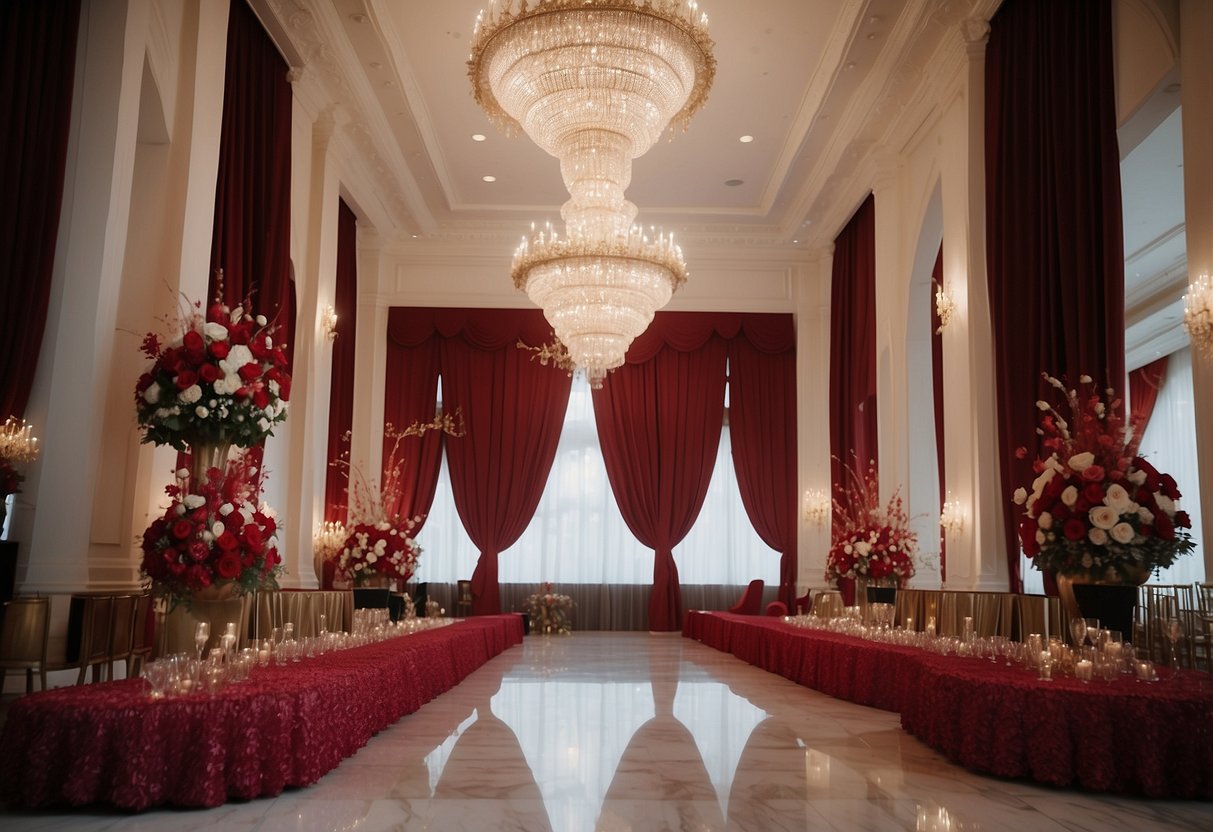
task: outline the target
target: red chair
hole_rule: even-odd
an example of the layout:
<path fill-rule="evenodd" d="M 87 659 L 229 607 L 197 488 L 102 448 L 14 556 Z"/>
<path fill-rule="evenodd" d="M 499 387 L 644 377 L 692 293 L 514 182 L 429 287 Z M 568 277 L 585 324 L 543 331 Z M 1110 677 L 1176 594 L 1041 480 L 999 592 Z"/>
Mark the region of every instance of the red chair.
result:
<path fill-rule="evenodd" d="M 759 615 L 761 611 L 761 606 L 764 584 L 764 580 L 755 580 L 750 583 L 738 602 L 727 611 L 730 613 L 744 615 Z"/>
<path fill-rule="evenodd" d="M 795 604 L 796 608 L 800 614 L 809 615 L 812 609 L 812 589 L 808 589 L 804 595 L 795 599 Z"/>
<path fill-rule="evenodd" d="M 765 616 L 776 617 L 783 617 L 788 615 L 787 606 L 782 601 L 776 600 L 766 605 L 765 612 Z"/>

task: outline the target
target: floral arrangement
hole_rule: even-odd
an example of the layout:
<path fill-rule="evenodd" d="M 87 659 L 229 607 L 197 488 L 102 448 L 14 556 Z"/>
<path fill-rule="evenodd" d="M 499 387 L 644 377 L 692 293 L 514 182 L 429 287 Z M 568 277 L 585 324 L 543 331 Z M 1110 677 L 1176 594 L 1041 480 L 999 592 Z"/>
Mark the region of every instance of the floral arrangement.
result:
<path fill-rule="evenodd" d="M 552 582 L 545 582 L 538 592 L 527 597 L 524 603 L 530 619 L 531 627 L 535 632 L 566 634 L 572 630 L 569 615 L 575 603 L 570 596 L 554 593 Z"/>
<path fill-rule="evenodd" d="M 182 309 L 176 337 L 165 345 L 158 334 L 146 333 L 140 349 L 153 363 L 139 378 L 135 392 L 138 423 L 144 430 L 143 441 L 186 451 L 191 444 L 228 442 L 244 448 L 256 445 L 272 434 L 273 428 L 285 420 L 291 385 L 286 356 L 281 347 L 275 346 L 265 317 L 247 312 L 245 305 L 232 309 L 216 301 L 203 316 L 200 304 L 195 302 Z"/>
<path fill-rule="evenodd" d="M 143 535 L 141 573 L 152 581 L 156 593 L 169 597 L 174 604 L 206 593 L 241 595 L 260 589 L 277 589 L 276 577 L 282 570 L 276 534 L 278 527 L 268 507 L 257 505 L 256 469 L 241 456 L 228 462 L 226 471 L 210 468 L 205 482 L 189 482 L 186 468 L 178 472 L 178 481 L 165 488 L 172 502 L 162 516 L 153 521 Z"/>
<path fill-rule="evenodd" d="M 861 478 L 849 465 L 846 469 L 849 477 L 846 486 L 836 486 L 841 495 L 833 500 L 833 531 L 831 547 L 827 556 L 826 580 L 865 578 L 878 582 L 895 581 L 900 585 L 915 574 L 914 558 L 917 547 L 917 534 L 909 527 L 909 519 L 898 488 L 885 505 L 880 502 L 878 476 L 875 466 L 870 464 L 867 471 Z"/>
<path fill-rule="evenodd" d="M 1180 494 L 1173 476 L 1163 474 L 1138 455 L 1139 437 L 1121 415 L 1121 403 L 1110 388 L 1101 395 L 1089 376 L 1081 375 L 1078 389 L 1070 389 L 1058 378 L 1042 374 L 1047 383 L 1062 394 L 1070 414 L 1069 422 L 1047 401 L 1036 402 L 1043 415 L 1037 432 L 1048 455 L 1033 462 L 1036 477 L 1030 491 L 1021 487 L 1015 491 L 1014 502 L 1025 507 L 1018 531 L 1025 552 L 1037 569 L 1069 576 L 1084 575 L 1099 581 L 1141 583 L 1152 569 L 1168 566 L 1194 548 L 1188 515 L 1176 507 Z M 1026 448 L 1018 448 L 1017 458 L 1027 458 Z"/>
<path fill-rule="evenodd" d="M 347 478 L 348 514 L 350 519 L 344 544 L 336 556 L 336 571 L 360 584 L 378 576 L 407 582 L 416 570 L 422 550 L 410 533 L 422 523 L 422 517 L 400 518 L 394 508 L 402 504 L 403 484 L 403 460 L 400 443 L 406 438 L 419 437 L 432 430 L 441 430 L 451 436 L 463 436 L 462 413 L 457 411 L 456 416 L 439 415 L 429 423 L 415 423 L 400 431 L 389 423 L 385 427 L 385 438 L 394 442 L 383 467 L 382 486 L 377 486 L 357 467 L 350 464 L 346 455 L 330 464 L 343 470 Z"/>

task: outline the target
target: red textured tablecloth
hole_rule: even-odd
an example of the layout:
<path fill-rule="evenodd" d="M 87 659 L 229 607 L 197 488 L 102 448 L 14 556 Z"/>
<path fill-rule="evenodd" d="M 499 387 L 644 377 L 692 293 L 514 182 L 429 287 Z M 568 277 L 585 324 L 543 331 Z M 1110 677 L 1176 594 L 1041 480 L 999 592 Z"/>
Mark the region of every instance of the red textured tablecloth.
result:
<path fill-rule="evenodd" d="M 279 794 L 285 787 L 310 785 L 364 745 L 372 735 L 452 687 L 491 658 L 523 640 L 521 618 L 513 615 L 480 617 L 372 645 L 331 653 L 295 664 L 255 669 L 249 680 L 228 687 L 217 694 L 151 700 L 141 680 L 61 688 L 23 697 L 12 704 L 0 740 L 0 798 L 13 807 L 105 803 L 135 811 L 162 804 L 211 807 L 228 800 Z"/>
<path fill-rule="evenodd" d="M 778 619 L 730 615 L 726 613 L 688 613 L 683 634 L 796 682 L 836 697 L 899 713 L 903 729 L 968 769 L 1000 776 L 1027 778 L 1058 786 L 1159 797 L 1213 799 L 1213 681 L 1208 674 L 1194 672 L 1148 685 L 1125 676 L 1111 683 L 1083 683 L 1067 677 L 1043 683 L 1027 670 L 983 660 L 941 656 L 915 649 L 869 642 L 842 635 L 793 627 Z"/>

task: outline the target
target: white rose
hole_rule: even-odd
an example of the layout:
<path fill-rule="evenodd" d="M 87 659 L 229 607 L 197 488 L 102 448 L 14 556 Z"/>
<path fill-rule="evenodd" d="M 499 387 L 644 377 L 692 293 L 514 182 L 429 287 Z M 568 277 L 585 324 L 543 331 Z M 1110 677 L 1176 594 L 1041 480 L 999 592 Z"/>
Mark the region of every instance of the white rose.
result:
<path fill-rule="evenodd" d="M 378 560 L 379 556 L 376 550 L 372 550 L 367 553 L 366 558 L 366 562 L 369 566 L 369 564 L 374 564 Z"/>
<path fill-rule="evenodd" d="M 1038 529 L 1036 532 L 1036 542 L 1043 545 L 1046 541 L 1046 536 L 1043 530 Z"/>
<path fill-rule="evenodd" d="M 1140 470 L 1133 470 L 1127 475 L 1126 479 L 1131 483 L 1137 486 L 1141 486 L 1145 483 L 1147 476 L 1145 472 Z"/>
<path fill-rule="evenodd" d="M 174 509 L 175 513 L 179 516 L 183 516 L 186 512 L 186 507 L 182 504 L 177 504 Z"/>
<path fill-rule="evenodd" d="M 1154 514 L 1147 508 L 1143 506 L 1139 506 L 1137 510 L 1137 516 L 1140 522 L 1146 525 L 1152 525 L 1155 520 Z"/>
<path fill-rule="evenodd" d="M 195 384 L 179 392 L 178 396 L 181 402 L 185 404 L 193 404 L 201 399 L 202 392 L 199 385 Z"/>
<path fill-rule="evenodd" d="M 206 500 L 202 495 L 194 494 L 188 494 L 183 498 L 184 507 L 190 510 L 198 508 L 205 504 Z"/>
<path fill-rule="evenodd" d="M 203 328 L 203 336 L 211 341 L 225 341 L 228 337 L 228 330 L 224 325 L 212 322 L 207 322 Z"/>
<path fill-rule="evenodd" d="M 1107 544 L 1108 540 L 1108 536 L 1107 532 L 1099 528 L 1091 528 L 1088 532 L 1088 538 L 1093 544 L 1102 546 Z"/>
<path fill-rule="evenodd" d="M 214 535 L 209 531 L 204 530 L 199 535 L 201 540 L 206 543 L 211 543 L 214 539 Z"/>
<path fill-rule="evenodd" d="M 177 470 L 175 476 L 179 479 L 183 479 L 189 476 L 190 473 L 188 468 L 182 467 Z"/>
<path fill-rule="evenodd" d="M 1040 516 L 1038 520 L 1039 527 L 1047 530 L 1051 528 L 1053 524 L 1053 516 L 1048 512 L 1043 512 Z"/>
<path fill-rule="evenodd" d="M 860 556 L 867 557 L 871 551 L 871 544 L 866 541 L 860 541 L 855 544 L 855 550 Z"/>
<path fill-rule="evenodd" d="M 143 397 L 146 402 L 153 405 L 159 403 L 160 393 L 159 386 L 157 383 L 153 383 L 143 392 Z"/>
<path fill-rule="evenodd" d="M 1158 507 L 1170 517 L 1175 513 L 1177 507 L 1174 501 L 1161 492 L 1157 492 L 1154 496 Z"/>
<path fill-rule="evenodd" d="M 203 419 L 207 418 L 210 412 L 205 406 L 198 405 L 195 409 L 195 413 L 198 417 Z"/>
<path fill-rule="evenodd" d="M 223 534 L 225 530 L 225 524 L 221 521 L 217 521 L 212 525 L 211 530 L 212 534 L 217 538 Z"/>
<path fill-rule="evenodd" d="M 1060 496 L 1061 501 L 1068 507 L 1073 507 L 1077 501 L 1079 492 L 1075 486 L 1070 485 L 1063 490 Z"/>
<path fill-rule="evenodd" d="M 1082 452 L 1071 456 L 1068 462 L 1069 467 L 1076 472 L 1082 472 L 1094 464 L 1095 458 L 1093 452 Z"/>
<path fill-rule="evenodd" d="M 1135 532 L 1133 528 L 1129 523 L 1121 522 L 1113 526 L 1110 532 L 1110 536 L 1118 543 L 1125 544 L 1131 543 L 1135 536 Z"/>
<path fill-rule="evenodd" d="M 263 327 L 266 325 L 267 321 L 266 317 L 263 315 L 257 315 L 255 319 L 257 325 Z"/>
<path fill-rule="evenodd" d="M 1092 525 L 1103 530 L 1109 530 L 1119 522 L 1119 514 L 1113 509 L 1107 506 L 1095 506 L 1089 512 L 1089 518 Z"/>
<path fill-rule="evenodd" d="M 1108 487 L 1104 499 L 1104 504 L 1112 508 L 1120 514 L 1126 513 L 1132 501 L 1130 496 L 1123 486 L 1118 483 L 1114 483 Z"/>
<path fill-rule="evenodd" d="M 219 512 L 222 516 L 226 517 L 231 514 L 234 509 L 233 505 L 230 503 L 225 503 L 220 507 Z"/>
<path fill-rule="evenodd" d="M 1013 502 L 1018 505 L 1022 505 L 1026 502 L 1027 494 L 1026 489 L 1022 487 L 1018 487 L 1013 494 Z"/>

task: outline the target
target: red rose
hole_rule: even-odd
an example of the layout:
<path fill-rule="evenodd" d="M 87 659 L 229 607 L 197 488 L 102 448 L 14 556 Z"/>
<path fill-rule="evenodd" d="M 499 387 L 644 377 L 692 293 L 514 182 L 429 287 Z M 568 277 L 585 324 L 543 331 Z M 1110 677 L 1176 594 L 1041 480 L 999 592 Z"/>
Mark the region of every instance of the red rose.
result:
<path fill-rule="evenodd" d="M 259 553 L 264 547 L 264 538 L 261 529 L 253 523 L 245 524 L 243 531 L 243 537 L 246 545 L 250 551 Z"/>
<path fill-rule="evenodd" d="M 180 519 L 173 523 L 172 530 L 173 536 L 178 540 L 184 540 L 190 537 L 194 531 L 194 525 L 188 520 L 184 519 Z"/>
<path fill-rule="evenodd" d="M 205 347 L 205 343 L 201 334 L 195 330 L 191 330 L 186 332 L 183 338 L 183 346 L 190 351 L 202 351 Z"/>
<path fill-rule="evenodd" d="M 1181 528 L 1191 528 L 1191 521 L 1187 512 L 1182 510 L 1176 512 L 1173 518 L 1173 526 Z"/>
<path fill-rule="evenodd" d="M 280 392 L 280 396 L 283 401 L 289 401 L 291 389 L 291 379 L 289 375 L 284 374 L 282 379 L 279 380 Z"/>
<path fill-rule="evenodd" d="M 196 541 L 190 544 L 188 552 L 189 556 L 194 562 L 199 563 L 206 561 L 210 555 L 210 551 L 207 545 L 200 541 Z"/>
<path fill-rule="evenodd" d="M 270 548 L 265 555 L 265 570 L 268 574 L 269 571 L 280 563 L 280 557 L 276 548 Z"/>
<path fill-rule="evenodd" d="M 1175 537 L 1174 524 L 1171 518 L 1167 516 L 1165 512 L 1161 511 L 1155 514 L 1155 528 L 1157 536 L 1163 540 L 1173 540 Z"/>
<path fill-rule="evenodd" d="M 253 516 L 255 523 L 260 526 L 266 536 L 274 535 L 276 529 L 276 524 L 274 519 L 260 512 L 256 512 Z"/>
<path fill-rule="evenodd" d="M 251 328 L 248 322 L 242 321 L 229 327 L 229 341 L 234 344 L 241 345 L 247 345 L 249 341 L 251 333 Z"/>
<path fill-rule="evenodd" d="M 1082 520 L 1078 518 L 1072 518 L 1067 520 L 1064 526 L 1064 534 L 1067 539 L 1071 541 L 1077 541 L 1085 538 L 1087 531 L 1086 523 Z"/>
<path fill-rule="evenodd" d="M 1016 458 L 1021 460 L 1026 459 L 1027 455 L 1027 451 L 1026 447 L 1021 446 L 1015 449 L 1015 454 Z"/>
<path fill-rule="evenodd" d="M 1082 490 L 1083 497 L 1092 505 L 1098 505 L 1102 504 L 1105 496 L 1104 490 L 1101 484 L 1096 482 L 1090 482 Z"/>
<path fill-rule="evenodd" d="M 224 304 L 217 302 L 208 308 L 207 318 L 208 322 L 217 323 L 226 325 L 230 318 L 230 309 Z"/>
<path fill-rule="evenodd" d="M 1178 500 L 1182 496 L 1177 487 L 1176 481 L 1170 474 L 1166 474 L 1161 477 L 1160 487 L 1163 493 L 1172 500 Z"/>
<path fill-rule="evenodd" d="M 170 348 L 166 350 L 161 359 L 160 364 L 163 369 L 171 374 L 178 372 L 182 367 L 182 350 Z"/>
<path fill-rule="evenodd" d="M 198 376 L 194 371 L 186 369 L 179 372 L 175 378 L 175 384 L 179 390 L 185 390 L 197 383 Z"/>
<path fill-rule="evenodd" d="M 1063 522 L 1071 517 L 1071 509 L 1060 502 L 1054 506 L 1051 513 L 1055 522 Z"/>
<path fill-rule="evenodd" d="M 261 369 L 258 364 L 249 362 L 243 365 L 238 371 L 239 375 L 243 381 L 248 382 L 255 380 L 261 376 Z"/>
<path fill-rule="evenodd" d="M 270 400 L 268 392 L 262 387 L 259 387 L 254 390 L 253 397 L 254 406 L 264 410 L 269 406 Z"/>
<path fill-rule="evenodd" d="M 141 396 L 151 385 L 155 379 L 150 373 L 143 373 L 137 381 L 136 389 L 136 393 Z"/>
<path fill-rule="evenodd" d="M 1019 527 L 1019 535 L 1025 554 L 1030 557 L 1039 553 L 1039 545 L 1036 539 L 1036 534 L 1038 527 L 1037 520 L 1030 518 L 1025 518 L 1021 523 Z"/>
<path fill-rule="evenodd" d="M 201 380 L 208 384 L 212 384 L 222 376 L 220 369 L 214 364 L 207 362 L 200 365 L 198 373 Z"/>
<path fill-rule="evenodd" d="M 211 343 L 209 349 L 212 356 L 218 360 L 223 360 L 227 358 L 230 351 L 230 345 L 225 341 L 216 341 Z"/>
<path fill-rule="evenodd" d="M 1105 478 L 1105 471 L 1103 467 L 1099 465 L 1094 464 L 1083 470 L 1081 475 L 1083 479 L 1089 482 L 1101 483 Z"/>
<path fill-rule="evenodd" d="M 226 553 L 236 550 L 239 546 L 239 542 L 235 535 L 229 530 L 225 530 L 216 540 L 217 546 Z"/>
<path fill-rule="evenodd" d="M 239 556 L 234 552 L 224 552 L 217 561 L 215 568 L 219 577 L 228 580 L 236 579 L 240 574 L 242 568 Z"/>

